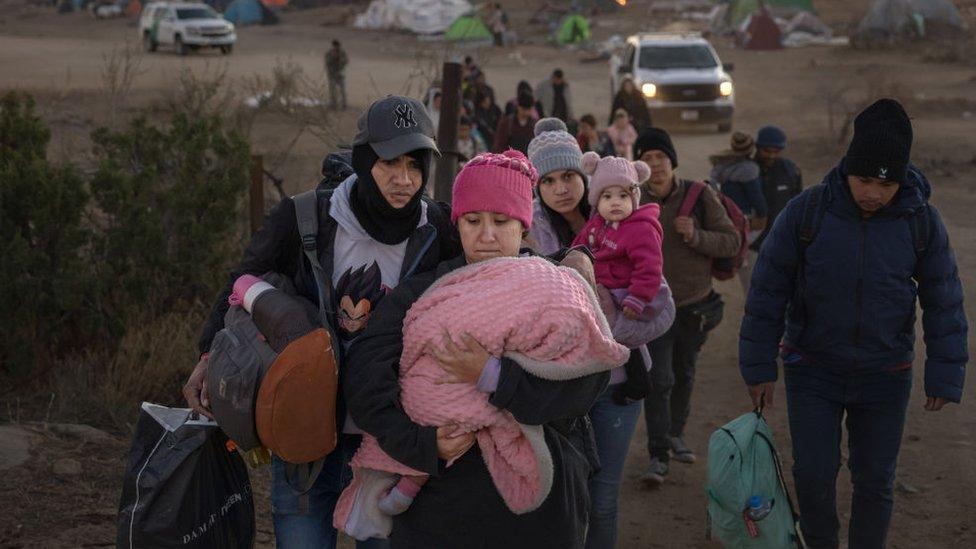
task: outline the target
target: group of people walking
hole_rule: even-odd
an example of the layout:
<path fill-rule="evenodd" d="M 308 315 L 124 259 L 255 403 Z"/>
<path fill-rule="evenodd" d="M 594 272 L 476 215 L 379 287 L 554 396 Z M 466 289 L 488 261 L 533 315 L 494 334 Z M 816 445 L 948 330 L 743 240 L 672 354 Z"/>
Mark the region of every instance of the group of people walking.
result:
<path fill-rule="evenodd" d="M 389 539 L 360 540 L 357 547 L 562 547 L 613 548 L 617 538 L 617 502 L 626 457 L 642 408 L 648 431 L 647 483 L 664 484 L 671 461 L 694 463 L 698 456 L 684 441 L 699 351 L 723 315 L 723 301 L 713 288 L 713 261 L 737 255 L 743 242 L 721 199 L 725 192 L 750 219 L 751 260 L 739 275 L 751 279 L 740 341 L 741 372 L 755 403 L 772 404 L 779 356 L 784 364 L 802 529 L 810 547 L 836 547 L 838 527 L 834 491 L 839 460 L 840 422 L 847 413 L 854 487 L 851 547 L 883 547 L 890 517 L 894 468 L 911 384 L 916 295 L 922 304 L 926 346 L 926 410 L 960 401 L 967 350 L 961 288 L 945 228 L 928 199 L 931 189 L 921 172 L 909 163 L 911 126 L 897 102 L 882 101 L 859 115 L 848 156 L 820 184 L 803 192 L 799 169 L 782 155 L 787 136 L 775 126 L 761 129 L 756 137 L 733 135 L 731 152 L 714 159 L 716 186 L 687 181 L 678 176 L 679 154 L 666 130 L 642 126 L 625 154 L 600 155 L 558 118 L 537 119 L 535 96 L 520 93 L 513 113 L 495 128 L 495 151 L 474 155 L 458 173 L 450 206 L 427 198 L 435 129 L 423 103 L 394 95 L 371 104 L 360 118 L 351 156 L 355 173 L 333 190 L 318 190 L 320 221 L 317 248 L 333 292 L 331 322 L 340 364 L 339 442 L 309 492 L 300 494 L 286 481 L 283 461 L 273 458 L 272 509 L 279 548 L 336 547 L 333 512 L 352 475 L 350 460 L 365 436 L 389 457 L 415 473 L 399 477 L 383 496 L 381 508 L 393 516 Z M 584 370 L 557 374 L 548 368 L 563 358 L 531 359 L 479 336 L 512 322 L 508 312 L 488 317 L 468 300 L 455 301 L 462 310 L 427 305 L 438 289 L 500 287 L 502 278 L 457 287 L 457 283 L 530 264 L 540 278 L 526 283 L 552 307 L 575 312 L 549 321 L 570 324 L 577 336 L 560 344 Z M 499 471 L 497 439 L 473 428 L 470 417 L 435 426 L 418 420 L 418 407 L 441 413 L 448 403 L 412 399 L 402 358 L 426 352 L 438 384 L 465 384 L 467 406 L 481 405 L 516 422 L 538 456 L 549 456 L 528 477 L 531 490 L 549 487 L 539 502 L 512 510 L 513 480 Z M 299 296 L 317 304 L 318 292 L 297 228 L 294 202 L 285 198 L 267 217 L 231 278 L 276 271 L 291 279 Z M 191 407 L 207 414 L 206 353 L 228 307 L 229 285 L 218 299 L 200 340 L 201 358 L 183 391 Z M 471 323 L 471 331 L 416 350 L 412 333 L 432 310 Z M 563 332 L 544 337 L 539 321 L 510 331 L 545 348 Z M 475 127 L 489 94 L 476 90 Z M 572 111 L 558 99 L 545 96 L 547 109 Z M 369 519 L 355 503 L 344 517 Z M 689 212 L 684 198 L 692 187 L 699 195 Z M 573 268 L 571 280 L 558 277 L 558 266 Z"/>

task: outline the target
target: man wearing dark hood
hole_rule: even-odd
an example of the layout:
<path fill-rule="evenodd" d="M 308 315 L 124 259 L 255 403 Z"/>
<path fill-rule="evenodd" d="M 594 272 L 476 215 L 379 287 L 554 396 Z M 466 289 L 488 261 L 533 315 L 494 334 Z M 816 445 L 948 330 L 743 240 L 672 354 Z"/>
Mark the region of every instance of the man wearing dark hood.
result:
<path fill-rule="evenodd" d="M 854 122 L 854 135 L 844 160 L 818 185 L 807 189 L 784 208 L 762 246 L 753 275 L 740 335 L 740 370 L 756 407 L 772 405 L 777 371 L 777 354 L 782 358 L 794 459 L 793 475 L 799 504 L 801 529 L 809 548 L 838 548 L 839 521 L 836 506 L 836 480 L 841 461 L 842 422 L 848 430 L 848 466 L 853 486 L 848 543 L 851 548 L 883 549 L 891 519 L 895 470 L 913 382 L 916 302 L 921 305 L 926 357 L 924 374 L 925 410 L 934 412 L 962 397 L 968 350 L 962 286 L 947 232 L 935 207 L 928 202 L 932 189 L 921 171 L 909 162 L 913 134 L 910 120 L 899 102 L 883 98 L 858 115 Z"/>
<path fill-rule="evenodd" d="M 299 494 L 285 479 L 283 461 L 273 459 L 272 506 L 278 547 L 335 548 L 336 532 L 331 523 L 336 500 L 349 479 L 348 462 L 360 443 L 362 433 L 347 416 L 342 389 L 345 351 L 368 324 L 370 314 L 387 293 L 409 275 L 434 269 L 441 261 L 455 257 L 460 252 L 447 205 L 429 200 L 423 193 L 429 177 L 432 154 L 437 152 L 432 121 L 421 103 L 408 97 L 391 96 L 373 103 L 359 118 L 357 134 L 353 142 L 352 163 L 355 172 L 333 190 L 317 190 L 319 221 L 317 245 L 319 259 L 331 288 L 326 288 L 327 308 L 336 313 L 327 320 L 343 344 L 338 346 L 340 379 L 337 430 L 341 433 L 334 451 L 325 460 L 324 468 L 307 494 Z M 299 295 L 316 304 L 319 296 L 309 261 L 305 258 L 297 224 L 294 200 L 286 198 L 271 211 L 260 230 L 253 236 L 240 265 L 229 277 L 230 282 L 219 296 L 199 341 L 200 359 L 183 391 L 191 408 L 210 417 L 207 394 L 202 382 L 207 366 L 206 353 L 216 332 L 222 328 L 233 281 L 243 274 L 261 275 L 272 270 L 291 278 Z M 360 541 L 358 547 L 386 547 L 385 540 Z"/>

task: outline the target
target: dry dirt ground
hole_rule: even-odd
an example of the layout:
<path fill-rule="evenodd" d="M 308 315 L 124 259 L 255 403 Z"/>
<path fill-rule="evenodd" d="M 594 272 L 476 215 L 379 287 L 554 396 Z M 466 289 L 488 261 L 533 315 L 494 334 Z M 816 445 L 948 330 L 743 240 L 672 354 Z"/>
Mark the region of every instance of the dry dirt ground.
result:
<path fill-rule="evenodd" d="M 844 151 L 837 136 L 846 109 L 879 95 L 895 95 L 905 101 L 915 121 L 914 161 L 926 169 L 934 187 L 933 201 L 942 212 L 954 244 L 965 288 L 976 288 L 976 131 L 976 66 L 973 61 L 944 63 L 939 48 L 856 51 L 843 48 L 812 48 L 774 52 L 747 52 L 717 41 L 724 62 L 735 62 L 736 128 L 752 132 L 765 123 L 780 124 L 791 137 L 789 155 L 801 166 L 808 185 L 817 182 Z M 356 112 L 378 96 L 407 90 L 418 94 L 419 83 L 445 54 L 445 46 L 397 33 L 366 32 L 321 23 L 333 17 L 329 8 L 286 13 L 280 26 L 241 28 L 237 50 L 229 58 L 210 53 L 179 57 L 168 51 L 144 56 L 127 102 L 129 108 L 151 105 L 168 91 L 183 68 L 204 74 L 226 71 L 229 85 L 237 85 L 256 74 L 268 76 L 276 62 L 297 63 L 313 80 L 322 77 L 322 55 L 332 37 L 342 39 L 351 57 L 348 79 L 351 109 L 334 117 L 325 140 L 297 132 L 292 121 L 275 119 L 257 124 L 249 135 L 255 151 L 268 155 L 270 166 L 291 193 L 314 185 L 322 154 L 353 135 Z M 55 15 L 49 8 L 26 7 L 18 0 L 4 0 L 0 21 L 0 89 L 27 89 L 37 96 L 42 115 L 55 127 L 51 154 L 64 158 L 84 158 L 86 136 L 109 112 L 102 76 L 106 56 L 126 46 L 138 47 L 134 23 L 122 20 L 97 22 L 82 14 Z M 38 426 L 28 426 L 29 460 L 5 471 L 0 488 L 0 547 L 110 546 L 114 538 L 114 516 L 127 441 L 97 442 Z M 645 491 L 637 480 L 647 463 L 642 422 L 632 443 L 620 495 L 620 547 L 713 547 L 705 539 L 704 453 L 710 432 L 750 407 L 736 367 L 737 337 L 744 297 L 737 282 L 717 285 L 727 302 L 726 317 L 702 351 L 687 440 L 703 459 L 696 465 L 674 464 L 666 486 Z M 969 383 L 962 406 L 951 405 L 938 414 L 923 412 L 922 361 L 917 361 L 915 388 L 902 449 L 890 546 L 894 548 L 976 547 L 976 511 L 971 497 L 976 485 L 976 420 L 970 411 L 976 384 Z M 555 67 L 564 68 L 573 88 L 576 113 L 592 112 L 604 120 L 610 103 L 606 63 L 581 63 L 577 52 L 558 50 L 542 43 L 539 26 L 523 25 L 538 2 L 505 2 L 521 34 L 535 43 L 506 49 L 474 52 L 501 100 L 509 98 L 520 78 L 539 82 Z M 708 154 L 726 146 L 727 136 L 695 129 L 675 134 L 682 177 L 706 176 Z M 596 37 L 645 29 L 686 27 L 648 14 L 648 3 L 637 1 L 620 13 L 596 20 Z M 817 1 L 825 20 L 842 30 L 867 10 L 868 2 Z M 782 387 L 768 416 L 788 465 L 791 460 Z M 255 472 L 259 510 L 259 546 L 273 543 L 267 512 L 266 470 Z M 67 456 L 83 465 L 79 474 L 53 475 L 54 462 Z M 850 493 L 846 469 L 841 470 L 839 499 L 842 516 L 848 517 Z M 976 319 L 976 307 L 971 290 L 966 312 Z M 960 1 L 972 21 L 974 3 Z M 7 420 L 17 422 L 17 410 L 6 410 Z"/>

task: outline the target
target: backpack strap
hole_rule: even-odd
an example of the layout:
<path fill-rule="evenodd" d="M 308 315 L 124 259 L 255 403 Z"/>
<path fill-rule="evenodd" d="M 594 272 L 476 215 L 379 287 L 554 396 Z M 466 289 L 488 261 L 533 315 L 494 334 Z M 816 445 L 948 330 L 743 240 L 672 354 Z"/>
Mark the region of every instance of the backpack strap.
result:
<path fill-rule="evenodd" d="M 303 497 L 299 498 L 299 505 L 307 505 L 308 501 L 306 495 L 313 486 L 324 466 L 325 458 L 308 463 L 297 464 L 285 462 L 284 467 L 284 473 L 286 481 L 291 487 L 300 493 Z"/>
<path fill-rule="evenodd" d="M 707 184 L 701 181 L 693 181 L 685 184 L 686 186 L 686 192 L 679 209 L 678 215 L 684 217 L 690 216 L 696 205 Z"/>
<path fill-rule="evenodd" d="M 821 184 L 812 188 L 805 199 L 803 215 L 802 215 L 799 235 L 801 258 L 805 255 L 806 248 L 811 244 L 814 239 L 819 228 L 821 219 L 824 213 L 821 207 L 826 189 L 825 185 Z"/>
<path fill-rule="evenodd" d="M 326 301 L 331 299 L 329 295 L 330 286 L 326 286 L 326 275 L 318 257 L 317 241 L 319 224 L 318 192 L 314 189 L 293 196 L 295 207 L 297 224 L 303 252 L 310 264 L 316 285 L 320 321 L 334 341 L 336 340 L 329 323 L 331 304 L 326 308 Z M 284 473 L 286 482 L 299 493 L 298 504 L 301 512 L 307 512 L 309 503 L 308 493 L 313 486 L 324 466 L 325 457 L 310 463 L 297 464 L 285 462 Z"/>
<path fill-rule="evenodd" d="M 299 194 L 293 197 L 299 234 L 303 251 L 311 266 L 317 289 L 320 322 L 327 327 L 329 318 L 326 304 L 326 297 L 327 293 L 325 283 L 326 276 L 318 257 L 317 241 L 319 221 L 318 216 L 318 198 L 316 190 L 311 190 Z"/>
<path fill-rule="evenodd" d="M 931 236 L 930 206 L 926 203 L 924 207 L 912 214 L 909 218 L 909 222 L 912 235 L 914 248 L 917 257 L 922 256 L 927 250 Z"/>

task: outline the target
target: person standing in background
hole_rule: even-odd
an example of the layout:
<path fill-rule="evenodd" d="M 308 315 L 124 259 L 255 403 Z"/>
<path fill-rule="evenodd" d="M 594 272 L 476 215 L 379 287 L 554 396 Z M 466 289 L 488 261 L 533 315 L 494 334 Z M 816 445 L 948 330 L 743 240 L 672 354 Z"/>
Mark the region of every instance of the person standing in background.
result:
<path fill-rule="evenodd" d="M 569 85 L 565 78 L 562 70 L 557 68 L 553 72 L 550 78 L 541 82 L 536 88 L 535 97 L 542 106 L 544 111 L 549 117 L 558 118 L 568 125 L 573 118 L 573 111 Z"/>
<path fill-rule="evenodd" d="M 339 109 L 343 110 L 347 107 L 345 84 L 345 69 L 348 64 L 348 57 L 338 40 L 332 40 L 332 47 L 325 55 L 325 66 L 329 82 L 330 102 L 330 107 L 334 110 Z"/>
<path fill-rule="evenodd" d="M 748 260 L 738 272 L 747 295 L 752 273 L 762 244 L 769 233 L 775 220 L 790 200 L 801 193 L 803 189 L 802 175 L 796 164 L 781 155 L 787 144 L 787 135 L 777 126 L 765 126 L 757 133 L 755 161 L 759 165 L 762 190 L 767 205 L 767 222 L 765 228 L 755 241 L 750 246 Z"/>

